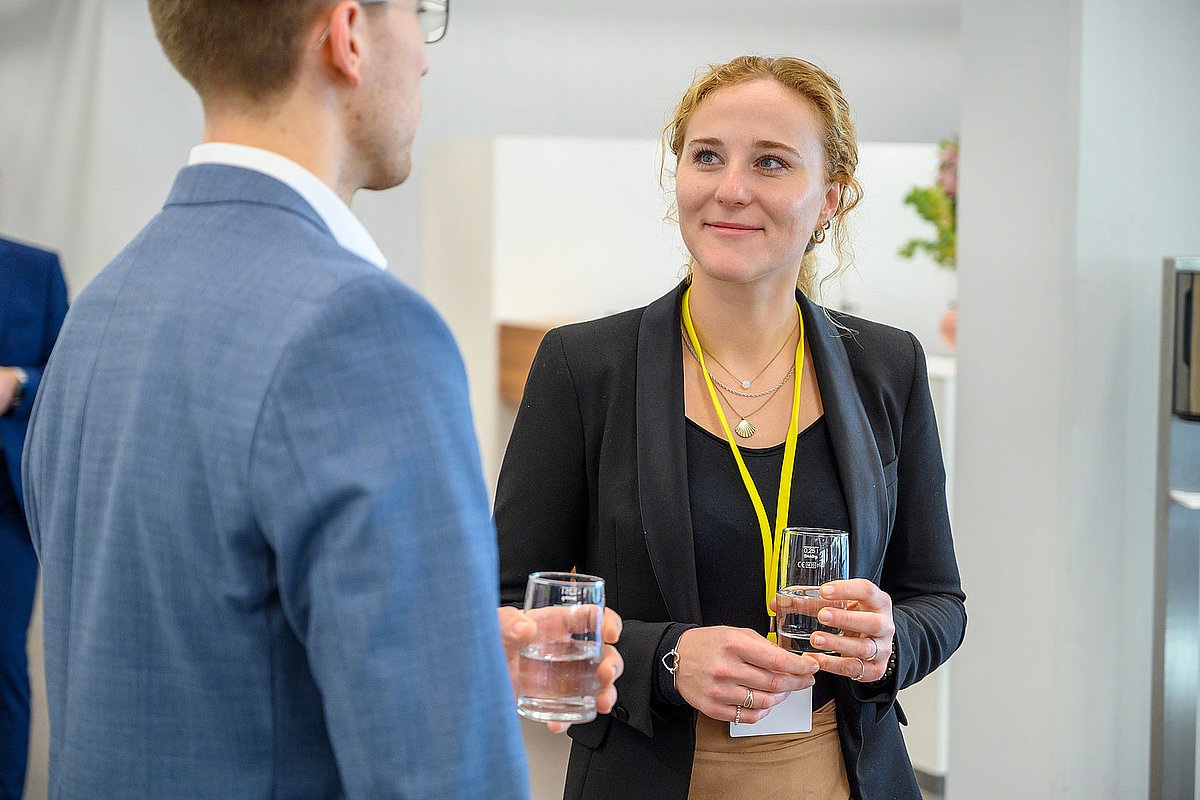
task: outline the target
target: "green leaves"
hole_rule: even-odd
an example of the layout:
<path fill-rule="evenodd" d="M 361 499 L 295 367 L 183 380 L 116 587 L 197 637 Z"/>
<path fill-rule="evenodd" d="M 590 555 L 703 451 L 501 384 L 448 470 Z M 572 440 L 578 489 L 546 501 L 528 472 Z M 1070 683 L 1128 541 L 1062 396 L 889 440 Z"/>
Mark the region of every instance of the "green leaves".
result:
<path fill-rule="evenodd" d="M 953 270 L 956 266 L 956 200 L 947 195 L 939 184 L 928 187 L 914 187 L 904 199 L 905 204 L 913 206 L 919 215 L 934 226 L 937 239 L 911 239 L 899 249 L 898 254 L 906 258 L 912 258 L 918 250 L 926 252 L 940 267 Z"/>

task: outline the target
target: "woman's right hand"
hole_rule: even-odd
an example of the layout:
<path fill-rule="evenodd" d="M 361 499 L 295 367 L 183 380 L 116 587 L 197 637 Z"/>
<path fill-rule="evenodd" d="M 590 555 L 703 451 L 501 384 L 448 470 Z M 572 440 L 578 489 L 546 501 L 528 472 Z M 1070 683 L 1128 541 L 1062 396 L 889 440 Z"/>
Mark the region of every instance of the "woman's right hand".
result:
<path fill-rule="evenodd" d="M 813 685 L 818 666 L 815 659 L 786 651 L 752 630 L 722 626 L 690 628 L 682 634 L 675 648 L 678 656 L 675 684 L 677 691 L 690 705 L 711 718 L 724 721 L 734 721 L 739 704 L 743 709 L 738 719 L 750 724 L 761 719 L 790 693 Z M 752 693 L 752 704 L 747 708 L 748 691 Z"/>

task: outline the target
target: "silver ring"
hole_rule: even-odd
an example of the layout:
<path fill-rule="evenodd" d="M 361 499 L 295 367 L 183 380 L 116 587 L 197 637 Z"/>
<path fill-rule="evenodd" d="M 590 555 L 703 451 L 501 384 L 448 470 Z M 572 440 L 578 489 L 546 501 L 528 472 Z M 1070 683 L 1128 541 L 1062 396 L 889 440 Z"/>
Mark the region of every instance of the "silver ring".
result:
<path fill-rule="evenodd" d="M 740 722 L 740 713 L 742 708 L 740 705 L 735 707 L 736 708 L 735 713 L 735 718 L 733 722 L 734 725 L 738 725 Z"/>
<path fill-rule="evenodd" d="M 747 691 L 747 696 L 744 702 L 742 707 L 748 709 L 753 708 L 754 704 L 753 694 L 752 690 L 748 688 Z"/>
<path fill-rule="evenodd" d="M 858 660 L 861 666 L 861 670 L 859 676 L 851 679 L 860 682 L 862 681 L 865 675 L 866 667 L 865 662 L 862 658 L 854 657 L 854 660 Z"/>
<path fill-rule="evenodd" d="M 879 653 L 879 646 L 877 641 L 873 638 L 868 638 L 868 641 L 872 643 L 874 649 L 869 657 L 863 660 L 866 662 L 871 662 L 875 660 Z"/>

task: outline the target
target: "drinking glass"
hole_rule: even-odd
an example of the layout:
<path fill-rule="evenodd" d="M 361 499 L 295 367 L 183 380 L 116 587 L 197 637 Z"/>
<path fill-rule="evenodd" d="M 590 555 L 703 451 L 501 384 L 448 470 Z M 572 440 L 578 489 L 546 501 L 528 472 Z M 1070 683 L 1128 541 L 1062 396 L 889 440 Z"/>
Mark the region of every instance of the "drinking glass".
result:
<path fill-rule="evenodd" d="M 797 653 L 827 652 L 811 645 L 811 635 L 818 631 L 840 636 L 843 630 L 821 624 L 817 618 L 818 611 L 827 607 L 844 608 L 844 602 L 825 600 L 820 595 L 819 586 L 834 580 L 847 579 L 849 575 L 848 532 L 813 528 L 786 528 L 783 533 L 778 574 L 776 631 L 779 645 Z"/>
<path fill-rule="evenodd" d="M 601 628 L 604 615 L 604 581 L 600 577 L 574 573 L 534 572 L 528 578 L 524 609 L 537 625 L 536 638 L 520 651 L 517 710 L 522 717 L 544 722 L 585 722 L 596 718 L 595 700 L 599 687 L 597 673 L 602 651 Z"/>

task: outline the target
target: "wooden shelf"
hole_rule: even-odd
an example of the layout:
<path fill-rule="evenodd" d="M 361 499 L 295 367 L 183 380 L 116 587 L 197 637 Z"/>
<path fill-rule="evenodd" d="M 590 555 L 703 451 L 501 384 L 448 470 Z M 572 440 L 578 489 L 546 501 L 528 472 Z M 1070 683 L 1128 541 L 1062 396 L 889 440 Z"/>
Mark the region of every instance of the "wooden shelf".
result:
<path fill-rule="evenodd" d="M 520 403 L 529 371 L 538 347 L 547 332 L 560 323 L 512 322 L 500 322 L 499 327 L 499 392 L 502 402 L 515 405 Z"/>

